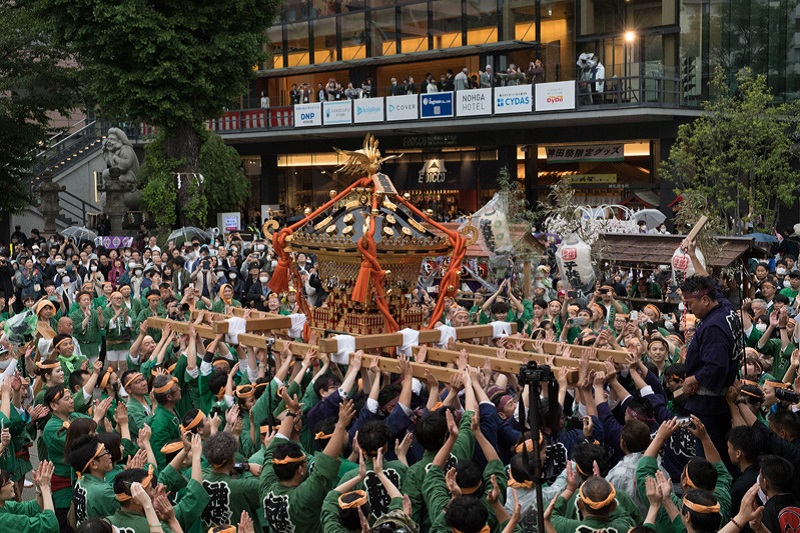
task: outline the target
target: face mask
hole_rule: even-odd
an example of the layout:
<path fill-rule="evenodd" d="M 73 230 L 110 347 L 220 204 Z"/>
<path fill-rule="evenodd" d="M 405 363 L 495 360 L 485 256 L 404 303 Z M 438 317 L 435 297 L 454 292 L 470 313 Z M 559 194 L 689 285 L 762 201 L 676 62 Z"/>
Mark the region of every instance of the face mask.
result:
<path fill-rule="evenodd" d="M 256 250 L 259 251 L 263 251 L 265 249 L 265 245 L 261 244 L 257 244 L 256 246 Z"/>
<path fill-rule="evenodd" d="M 786 288 L 790 288 L 791 286 L 791 284 L 789 280 L 784 280 L 783 285 Z"/>
<path fill-rule="evenodd" d="M 57 273 L 61 275 L 65 274 L 66 273 L 66 269 L 64 268 L 59 268 L 58 270 L 57 268 Z"/>
<path fill-rule="evenodd" d="M 236 254 L 238 251 L 238 249 L 234 247 L 235 248 L 231 248 L 231 253 Z"/>
<path fill-rule="evenodd" d="M 237 275 L 238 274 L 231 273 L 229 277 L 233 280 L 234 279 L 236 279 Z"/>
<path fill-rule="evenodd" d="M 278 261 L 277 260 L 273 260 L 272 262 L 271 260 L 271 266 L 273 269 L 277 267 L 278 263 Z"/>
<path fill-rule="evenodd" d="M 680 302 L 678 306 L 679 311 L 681 311 L 681 312 L 685 310 L 685 306 L 683 302 Z"/>
<path fill-rule="evenodd" d="M 137 276 L 141 276 L 143 272 L 142 270 L 138 269 L 135 270 L 135 275 Z"/>
<path fill-rule="evenodd" d="M 786 269 L 784 268 L 777 268 L 776 270 L 776 274 L 779 275 L 785 275 L 786 273 Z"/>
<path fill-rule="evenodd" d="M 762 323 L 758 323 L 760 324 L 756 324 L 755 327 L 758 331 L 763 333 L 767 329 L 767 325 Z"/>
<path fill-rule="evenodd" d="M 270 279 L 266 276 L 261 276 L 260 278 L 259 276 L 259 280 L 262 284 L 266 284 L 269 280 Z"/>
<path fill-rule="evenodd" d="M 98 267 L 93 265 L 93 266 L 90 267 L 90 269 L 92 272 L 96 272 L 98 268 L 96 268 Z"/>
<path fill-rule="evenodd" d="M 665 329 L 670 330 L 672 330 L 674 325 L 672 321 L 665 321 Z"/>
<path fill-rule="evenodd" d="M 129 258 L 131 257 L 131 253 L 129 252 L 125 252 L 124 255 L 125 258 Z"/>

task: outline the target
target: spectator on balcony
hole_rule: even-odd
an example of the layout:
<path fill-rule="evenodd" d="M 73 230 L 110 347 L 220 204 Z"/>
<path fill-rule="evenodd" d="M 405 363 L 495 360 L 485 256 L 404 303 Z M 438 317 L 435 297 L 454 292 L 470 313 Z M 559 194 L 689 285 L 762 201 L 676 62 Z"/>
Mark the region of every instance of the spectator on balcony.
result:
<path fill-rule="evenodd" d="M 334 78 L 330 78 L 325 88 L 326 93 L 327 101 L 338 101 L 343 99 L 343 93 L 342 86 Z"/>
<path fill-rule="evenodd" d="M 428 86 L 432 77 L 431 73 L 427 72 L 424 77 L 424 80 L 421 85 L 420 90 L 420 94 L 429 92 L 428 90 Z"/>
<path fill-rule="evenodd" d="M 266 108 L 270 107 L 270 100 L 268 96 L 267 96 L 265 92 L 261 93 L 260 103 L 260 107 L 262 108 Z"/>
<path fill-rule="evenodd" d="M 518 69 L 514 63 L 511 63 L 505 73 L 501 75 L 503 82 L 503 86 L 516 86 L 525 81 L 525 74 L 519 69 Z"/>
<path fill-rule="evenodd" d="M 350 100 L 354 100 L 361 97 L 361 90 L 354 87 L 352 82 L 348 82 L 347 86 L 344 92 L 345 97 Z"/>
<path fill-rule="evenodd" d="M 474 74 L 470 76 L 470 88 L 472 89 L 476 89 L 480 88 L 480 83 L 478 77 L 478 75 Z"/>
<path fill-rule="evenodd" d="M 366 81 L 362 83 L 361 90 L 361 98 L 369 98 L 372 96 L 372 92 L 373 80 L 368 77 Z"/>
<path fill-rule="evenodd" d="M 311 99 L 312 90 L 310 85 L 306 82 L 300 86 L 301 96 L 301 103 L 305 104 L 310 103 Z"/>
<path fill-rule="evenodd" d="M 398 83 L 396 78 L 392 77 L 391 82 L 389 93 L 390 91 L 390 96 L 398 96 L 406 94 L 403 86 Z"/>
<path fill-rule="evenodd" d="M 404 83 L 406 94 L 410 95 L 417 94 L 417 87 L 414 79 L 413 76 L 409 76 L 407 81 L 404 81 Z"/>
<path fill-rule="evenodd" d="M 495 86 L 495 78 L 493 69 L 491 65 L 486 65 L 485 70 L 480 72 L 480 88 L 491 88 Z"/>
<path fill-rule="evenodd" d="M 100 236 L 109 236 L 111 233 L 111 227 L 110 220 L 105 213 L 99 213 L 97 220 L 97 234 Z"/>
<path fill-rule="evenodd" d="M 317 88 L 317 94 L 318 102 L 323 102 L 327 101 L 327 94 L 326 89 L 321 82 L 319 82 Z"/>
<path fill-rule="evenodd" d="M 545 83 L 545 72 L 542 61 L 537 58 L 536 60 L 530 63 L 527 75 L 530 80 L 532 84 Z"/>
<path fill-rule="evenodd" d="M 440 92 L 450 92 L 454 90 L 454 80 L 453 73 L 452 69 L 447 69 L 446 73 L 440 76 L 440 81 L 438 87 Z"/>
<path fill-rule="evenodd" d="M 435 93 L 439 92 L 438 87 L 432 74 L 429 74 L 425 77 L 427 78 L 426 87 L 426 93 Z"/>
<path fill-rule="evenodd" d="M 470 84 L 468 74 L 468 68 L 464 67 L 459 73 L 455 75 L 454 80 L 454 90 L 457 91 L 462 90 L 466 90 L 470 88 Z"/>
<path fill-rule="evenodd" d="M 290 105 L 296 105 L 300 103 L 301 97 L 301 93 L 298 89 L 297 84 L 293 83 L 291 89 L 289 93 Z"/>

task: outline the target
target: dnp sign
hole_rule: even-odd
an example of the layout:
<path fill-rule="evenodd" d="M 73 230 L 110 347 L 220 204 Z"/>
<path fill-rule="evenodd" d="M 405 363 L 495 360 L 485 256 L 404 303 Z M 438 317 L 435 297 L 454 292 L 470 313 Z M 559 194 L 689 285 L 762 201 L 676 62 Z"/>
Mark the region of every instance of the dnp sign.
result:
<path fill-rule="evenodd" d="M 301 127 L 322 126 L 322 108 L 321 103 L 309 103 L 307 104 L 298 104 L 294 106 L 294 123 L 295 127 Z"/>
<path fill-rule="evenodd" d="M 420 96 L 421 105 L 420 108 L 420 118 L 427 118 L 453 117 L 453 92 L 441 92 L 439 93 L 425 93 Z"/>
<path fill-rule="evenodd" d="M 494 109 L 495 114 L 524 113 L 532 111 L 533 98 L 532 97 L 532 85 L 521 85 L 515 86 L 499 87 L 495 88 Z"/>

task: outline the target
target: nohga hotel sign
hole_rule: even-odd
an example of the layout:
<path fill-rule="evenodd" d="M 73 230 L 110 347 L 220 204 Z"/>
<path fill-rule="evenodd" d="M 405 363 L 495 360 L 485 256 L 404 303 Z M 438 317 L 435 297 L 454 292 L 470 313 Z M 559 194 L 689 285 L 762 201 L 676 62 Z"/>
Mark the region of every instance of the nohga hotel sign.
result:
<path fill-rule="evenodd" d="M 457 116 L 473 116 L 490 115 L 492 111 L 492 91 L 489 87 L 484 89 L 463 90 L 455 92 L 456 104 L 456 112 Z"/>

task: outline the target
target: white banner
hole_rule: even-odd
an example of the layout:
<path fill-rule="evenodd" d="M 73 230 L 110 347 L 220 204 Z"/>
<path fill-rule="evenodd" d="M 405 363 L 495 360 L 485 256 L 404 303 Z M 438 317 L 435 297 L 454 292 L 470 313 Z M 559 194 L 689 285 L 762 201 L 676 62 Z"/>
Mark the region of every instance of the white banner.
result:
<path fill-rule="evenodd" d="M 406 95 L 402 96 L 386 97 L 386 121 L 409 120 L 415 120 L 419 118 L 418 114 L 419 110 L 418 95 Z"/>
<path fill-rule="evenodd" d="M 521 113 L 528 113 L 532 111 L 532 85 L 517 85 L 519 86 L 496 87 L 494 96 L 494 110 L 495 114 Z"/>
<path fill-rule="evenodd" d="M 294 107 L 294 123 L 295 127 L 322 126 L 322 108 L 321 103 L 309 103 L 307 104 L 296 104 Z"/>
<path fill-rule="evenodd" d="M 567 110 L 575 109 L 575 81 L 566 81 L 564 82 L 559 82 L 536 84 L 536 92 L 535 109 L 537 112 L 544 111 Z"/>
<path fill-rule="evenodd" d="M 353 101 L 354 109 L 354 123 L 384 122 L 384 98 L 380 97 L 378 98 L 357 99 Z"/>
<path fill-rule="evenodd" d="M 465 90 L 455 92 L 456 102 L 456 108 L 457 116 L 471 116 L 490 115 L 492 111 L 492 93 L 490 88 L 485 89 Z"/>
<path fill-rule="evenodd" d="M 352 124 L 352 100 L 335 101 L 327 101 L 323 103 L 324 125 L 346 124 Z"/>

